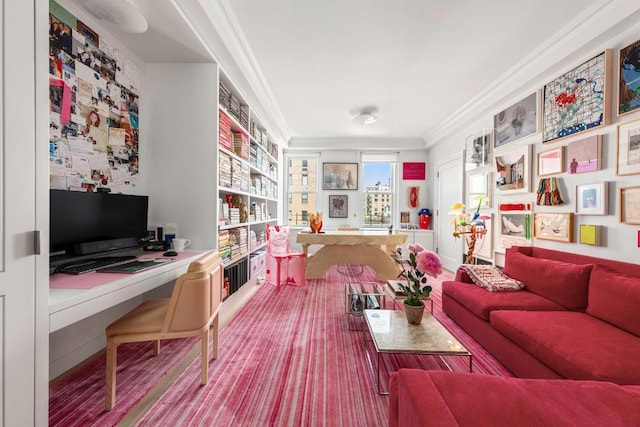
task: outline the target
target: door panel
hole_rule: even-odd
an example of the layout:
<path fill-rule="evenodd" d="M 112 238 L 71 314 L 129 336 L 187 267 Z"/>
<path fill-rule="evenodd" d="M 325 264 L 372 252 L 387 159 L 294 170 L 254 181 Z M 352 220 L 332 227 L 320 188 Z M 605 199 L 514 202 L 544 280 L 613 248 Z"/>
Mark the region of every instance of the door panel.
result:
<path fill-rule="evenodd" d="M 443 267 L 450 271 L 455 272 L 458 267 L 461 263 L 461 258 L 463 250 L 462 243 L 462 239 L 453 237 L 453 226 L 449 224 L 450 218 L 448 215 L 451 206 L 455 203 L 463 201 L 463 156 L 461 154 L 438 166 L 438 214 L 436 218 L 437 224 L 437 243 L 438 253 L 441 259 Z"/>

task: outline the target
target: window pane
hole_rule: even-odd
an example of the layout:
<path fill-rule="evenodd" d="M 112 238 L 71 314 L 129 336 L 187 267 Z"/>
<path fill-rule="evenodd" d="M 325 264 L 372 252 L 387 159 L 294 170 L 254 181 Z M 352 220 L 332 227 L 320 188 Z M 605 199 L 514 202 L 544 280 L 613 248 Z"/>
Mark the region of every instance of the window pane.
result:
<path fill-rule="evenodd" d="M 387 227 L 392 223 L 393 217 L 393 173 L 395 164 L 388 162 L 364 162 L 363 167 L 364 188 L 363 195 L 363 227 Z"/>
<path fill-rule="evenodd" d="M 288 174 L 289 186 L 287 190 L 289 194 L 289 198 L 288 209 L 290 213 L 289 218 L 289 224 L 293 226 L 300 225 L 308 225 L 308 212 L 313 212 L 317 210 L 317 176 L 318 172 L 317 167 L 318 164 L 317 157 L 303 158 L 296 157 L 288 160 L 289 167 Z"/>

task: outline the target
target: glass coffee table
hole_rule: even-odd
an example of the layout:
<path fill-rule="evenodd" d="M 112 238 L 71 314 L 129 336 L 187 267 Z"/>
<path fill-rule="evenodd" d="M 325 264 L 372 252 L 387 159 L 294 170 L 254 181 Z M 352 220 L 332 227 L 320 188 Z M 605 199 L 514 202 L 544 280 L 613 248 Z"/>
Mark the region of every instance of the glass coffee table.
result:
<path fill-rule="evenodd" d="M 443 356 L 465 356 L 469 358 L 469 372 L 472 372 L 472 354 L 431 315 L 426 312 L 420 325 L 411 325 L 407 322 L 404 311 L 394 310 L 367 310 L 364 313 L 369 334 L 364 339 L 365 352 L 371 369 L 374 375 L 378 394 L 388 395 L 390 391 L 381 389 L 380 372 L 380 358 L 383 353 L 394 354 L 405 353 L 403 354 L 431 355 L 438 356 L 449 370 L 452 370 Z M 372 355 L 368 349 L 367 342 L 373 342 L 376 352 L 376 365 L 374 370 Z"/>

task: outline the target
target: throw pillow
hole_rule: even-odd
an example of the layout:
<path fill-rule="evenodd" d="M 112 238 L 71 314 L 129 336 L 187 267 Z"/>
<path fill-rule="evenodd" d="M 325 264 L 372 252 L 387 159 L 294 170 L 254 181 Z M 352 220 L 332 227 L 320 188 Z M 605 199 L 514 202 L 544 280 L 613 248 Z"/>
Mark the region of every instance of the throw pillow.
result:
<path fill-rule="evenodd" d="M 638 313 L 640 306 L 640 278 L 624 275 L 596 264 L 593 270 L 590 279 L 587 313 L 640 337 L 640 324 Z"/>
<path fill-rule="evenodd" d="M 469 277 L 474 283 L 490 292 L 517 291 L 522 289 L 526 286 L 521 282 L 509 277 L 502 273 L 499 269 L 492 265 L 474 265 L 464 264 L 459 268 L 467 273 Z"/>
<path fill-rule="evenodd" d="M 528 256 L 516 251 L 508 251 L 505 261 L 504 274 L 525 283 L 528 290 L 555 302 L 569 309 L 579 310 L 587 307 L 587 293 L 592 264 L 580 265 L 547 259 Z"/>

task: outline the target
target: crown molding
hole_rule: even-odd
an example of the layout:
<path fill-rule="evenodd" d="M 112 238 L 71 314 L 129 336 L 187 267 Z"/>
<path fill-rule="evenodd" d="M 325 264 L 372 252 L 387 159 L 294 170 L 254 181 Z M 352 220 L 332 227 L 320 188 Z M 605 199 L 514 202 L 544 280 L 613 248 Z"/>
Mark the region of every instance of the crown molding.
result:
<path fill-rule="evenodd" d="M 595 40 L 617 24 L 640 10 L 640 4 L 635 0 L 600 0 L 580 12 L 562 28 L 497 79 L 446 119 L 437 127 L 423 135 L 427 148 L 442 142 L 454 133 L 480 119 L 506 99 L 513 98 L 515 93 L 524 91 L 561 61 L 586 48 Z"/>

